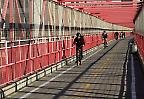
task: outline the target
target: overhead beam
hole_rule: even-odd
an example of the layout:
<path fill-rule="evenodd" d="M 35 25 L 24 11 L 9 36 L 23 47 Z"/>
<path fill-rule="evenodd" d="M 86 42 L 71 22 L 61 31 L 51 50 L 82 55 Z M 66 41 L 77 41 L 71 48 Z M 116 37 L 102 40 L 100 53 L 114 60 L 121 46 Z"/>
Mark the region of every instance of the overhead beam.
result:
<path fill-rule="evenodd" d="M 82 6 L 80 5 L 87 6 L 109 6 L 107 5 L 115 6 L 119 6 L 126 5 L 124 6 L 128 5 L 126 6 L 130 5 L 134 5 L 132 6 L 137 5 L 137 3 L 131 2 L 78 2 L 76 3 L 68 3 L 64 5 L 71 6 Z"/>
<path fill-rule="evenodd" d="M 57 0 L 57 1 L 62 3 L 67 2 L 90 2 L 97 1 L 95 0 Z M 96 0 L 98 1 L 103 1 L 101 2 L 105 1 L 109 1 L 111 0 Z"/>
<path fill-rule="evenodd" d="M 107 3 L 112 4 L 126 4 L 139 3 L 137 2 L 128 1 L 126 2 L 113 2 L 110 0 L 57 0 L 57 1 L 62 3 L 67 2 L 82 2 L 86 3 L 93 2 L 99 4 L 109 4 Z"/>
<path fill-rule="evenodd" d="M 92 8 L 99 7 L 103 8 L 108 7 L 106 8 L 113 7 L 119 7 L 128 8 L 126 7 L 130 8 L 128 7 L 138 8 L 138 6 L 136 5 L 115 5 L 117 6 L 113 5 L 106 6 L 100 5 L 91 5 L 93 6 L 87 5 L 65 5 L 67 6 L 75 8 Z"/>

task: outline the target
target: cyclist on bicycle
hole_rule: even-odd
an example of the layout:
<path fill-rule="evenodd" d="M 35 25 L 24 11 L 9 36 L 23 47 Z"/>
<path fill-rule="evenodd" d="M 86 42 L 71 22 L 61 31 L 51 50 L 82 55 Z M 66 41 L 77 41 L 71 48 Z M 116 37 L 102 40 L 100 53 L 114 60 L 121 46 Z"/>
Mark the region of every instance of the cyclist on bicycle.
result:
<path fill-rule="evenodd" d="M 80 62 L 79 63 L 81 66 L 81 61 L 83 57 L 83 47 L 85 44 L 84 37 L 78 32 L 76 35 L 76 39 L 75 37 L 74 41 L 72 45 L 76 45 L 76 62 Z M 79 52 L 79 57 L 78 55 Z"/>
<path fill-rule="evenodd" d="M 114 35 L 115 39 L 118 40 L 119 33 L 117 32 L 115 32 Z"/>
<path fill-rule="evenodd" d="M 103 31 L 102 36 L 102 38 L 104 42 L 103 41 L 104 47 L 105 49 L 107 46 L 107 36 L 108 38 L 106 31 Z"/>

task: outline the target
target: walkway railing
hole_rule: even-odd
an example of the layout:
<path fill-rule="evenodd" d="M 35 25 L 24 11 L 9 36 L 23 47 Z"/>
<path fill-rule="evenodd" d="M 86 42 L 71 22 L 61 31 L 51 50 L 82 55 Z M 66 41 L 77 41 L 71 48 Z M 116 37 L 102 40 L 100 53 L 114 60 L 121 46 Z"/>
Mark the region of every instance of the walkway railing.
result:
<path fill-rule="evenodd" d="M 62 61 L 63 60 L 71 57 L 75 55 L 75 47 L 72 46 L 73 38 L 70 36 L 68 36 L 63 40 L 59 38 L 58 40 L 54 41 L 48 41 L 48 39 L 47 38 L 43 39 L 39 39 L 31 40 L 29 44 L 20 44 L 24 41 L 17 41 L 19 42 L 17 46 L 13 46 L 9 47 L 5 46 L 5 47 L 0 49 L 0 79 L 0 84 L 1 86 L 11 82 L 12 81 L 17 80 L 25 76 L 38 71 L 39 70 L 49 67 L 53 64 L 55 64 Z M 97 34 L 89 35 L 85 35 L 84 38 L 86 43 L 84 47 L 84 51 L 86 51 L 90 49 L 103 43 L 102 39 L 101 38 L 101 33 Z M 108 41 L 112 40 L 114 39 L 114 35 L 111 31 L 111 33 L 108 33 Z M 5 45 L 7 45 L 8 42 L 7 41 Z M 130 33 L 127 33 L 127 37 L 129 34 Z M 45 42 L 40 42 L 40 41 L 44 41 Z"/>
<path fill-rule="evenodd" d="M 144 60 L 144 35 L 139 33 L 135 33 L 134 36 L 135 41 L 138 47 L 139 51 L 140 54 L 142 59 Z"/>

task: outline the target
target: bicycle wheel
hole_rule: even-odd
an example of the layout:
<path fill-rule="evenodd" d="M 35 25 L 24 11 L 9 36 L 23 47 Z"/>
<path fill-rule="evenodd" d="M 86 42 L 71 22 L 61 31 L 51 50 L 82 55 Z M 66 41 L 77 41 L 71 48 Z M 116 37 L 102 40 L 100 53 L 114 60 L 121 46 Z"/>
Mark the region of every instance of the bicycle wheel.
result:
<path fill-rule="evenodd" d="M 107 46 L 106 38 L 105 40 L 104 38 L 104 42 L 103 45 L 104 43 L 104 48 L 108 47 Z"/>
<path fill-rule="evenodd" d="M 81 52 L 81 48 L 78 48 L 77 51 L 76 56 L 76 60 L 77 66 L 80 65 L 81 65 L 81 61 L 82 57 Z"/>

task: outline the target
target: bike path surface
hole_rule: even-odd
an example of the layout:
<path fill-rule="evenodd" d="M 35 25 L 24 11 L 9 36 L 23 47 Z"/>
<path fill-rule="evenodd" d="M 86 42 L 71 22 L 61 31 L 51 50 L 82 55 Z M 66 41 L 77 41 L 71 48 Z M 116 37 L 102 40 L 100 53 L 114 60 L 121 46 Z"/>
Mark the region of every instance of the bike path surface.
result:
<path fill-rule="evenodd" d="M 82 65 L 77 66 L 73 63 L 58 70 L 44 77 L 28 86 L 9 96 L 6 98 L 16 98 L 21 99 L 19 98 L 32 99 L 86 99 L 84 98 L 89 99 L 87 98 L 94 99 L 125 99 L 126 97 L 126 66 L 125 66 L 127 62 L 128 42 L 129 39 L 127 39 L 123 40 L 117 41 L 113 43 L 106 48 L 101 50 L 97 49 L 95 52 L 88 56 L 83 59 L 82 64 Z"/>

